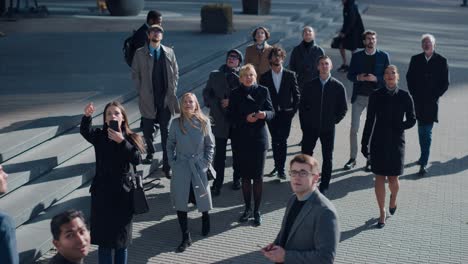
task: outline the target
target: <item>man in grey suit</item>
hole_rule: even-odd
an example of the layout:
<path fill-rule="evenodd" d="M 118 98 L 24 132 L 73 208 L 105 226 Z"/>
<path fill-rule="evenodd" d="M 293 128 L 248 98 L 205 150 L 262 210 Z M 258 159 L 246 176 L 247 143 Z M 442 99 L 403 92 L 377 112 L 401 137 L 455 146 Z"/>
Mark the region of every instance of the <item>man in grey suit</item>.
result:
<path fill-rule="evenodd" d="M 282 224 L 281 229 L 274 242 L 261 249 L 263 255 L 271 261 L 277 263 L 333 263 L 335 257 L 340 235 L 336 210 L 332 203 L 316 189 L 320 177 L 319 172 L 319 163 L 311 156 L 304 154 L 300 154 L 291 159 L 290 166 L 291 187 L 294 193 L 288 203 Z"/>

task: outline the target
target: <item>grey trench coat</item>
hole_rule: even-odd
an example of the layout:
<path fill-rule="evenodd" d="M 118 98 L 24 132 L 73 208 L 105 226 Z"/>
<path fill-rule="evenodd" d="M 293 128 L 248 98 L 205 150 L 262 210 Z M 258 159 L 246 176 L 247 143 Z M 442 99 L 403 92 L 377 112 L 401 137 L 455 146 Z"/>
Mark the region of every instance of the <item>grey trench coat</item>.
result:
<path fill-rule="evenodd" d="M 167 144 L 167 150 L 168 160 L 173 172 L 170 188 L 173 205 L 177 211 L 188 211 L 188 204 L 190 189 L 190 184 L 192 183 L 197 206 L 199 212 L 204 212 L 212 209 L 212 200 L 207 175 L 207 171 L 213 160 L 214 148 L 214 142 L 210 124 L 207 125 L 208 133 L 205 137 L 200 129 L 192 127 L 189 123 L 185 122 L 184 125 L 186 131 L 185 135 L 180 128 L 179 122 L 179 118 L 174 118 L 170 126 Z M 200 126 L 198 121 L 193 119 L 192 121 L 196 126 Z"/>

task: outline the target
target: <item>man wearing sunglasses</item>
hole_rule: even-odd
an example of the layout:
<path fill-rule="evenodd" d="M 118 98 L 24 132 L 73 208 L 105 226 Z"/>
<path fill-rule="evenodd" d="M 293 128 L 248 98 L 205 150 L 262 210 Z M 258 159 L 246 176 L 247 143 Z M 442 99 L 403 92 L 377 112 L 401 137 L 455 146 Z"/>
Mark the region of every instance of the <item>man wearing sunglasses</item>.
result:
<path fill-rule="evenodd" d="M 294 193 L 288 203 L 280 231 L 274 242 L 261 249 L 263 255 L 271 261 L 277 263 L 333 263 L 336 255 L 336 249 L 339 241 L 340 235 L 336 210 L 332 203 L 316 189 L 320 177 L 319 172 L 319 163 L 311 156 L 304 154 L 299 154 L 292 159 L 290 163 L 290 169 L 291 187 Z"/>
<path fill-rule="evenodd" d="M 219 196 L 223 185 L 227 143 L 228 139 L 231 138 L 231 148 L 234 153 L 235 149 L 235 143 L 233 144 L 231 136 L 231 125 L 226 115 L 226 110 L 229 104 L 229 97 L 232 90 L 236 89 L 240 86 L 239 77 L 239 70 L 243 60 L 243 55 L 238 49 L 232 49 L 227 52 L 226 61 L 219 69 L 211 72 L 206 86 L 203 91 L 204 105 L 210 109 L 210 117 L 213 122 L 212 131 L 215 137 L 215 143 L 216 145 L 214 161 L 214 168 L 216 172 L 216 178 L 211 189 L 213 196 Z M 233 160 L 233 167 L 234 171 L 232 189 L 239 190 L 241 186 L 240 181 L 240 177 L 236 168 L 237 165 L 236 160 Z"/>

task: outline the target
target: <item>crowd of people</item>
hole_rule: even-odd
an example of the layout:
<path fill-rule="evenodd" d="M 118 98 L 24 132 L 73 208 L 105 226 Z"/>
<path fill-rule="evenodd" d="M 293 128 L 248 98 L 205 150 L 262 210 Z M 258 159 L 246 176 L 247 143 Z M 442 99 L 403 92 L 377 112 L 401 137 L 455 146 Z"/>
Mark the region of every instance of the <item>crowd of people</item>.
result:
<path fill-rule="evenodd" d="M 162 44 L 164 32 L 161 13 L 150 10 L 145 24 L 135 34 L 141 46 L 134 52 L 131 70 L 137 93 L 141 118 L 142 137 L 130 129 L 125 109 L 119 102 L 109 102 L 104 109 L 102 128 L 93 128 L 92 121 L 95 108 L 92 103 L 86 105 L 80 128 L 81 135 L 94 146 L 96 158 L 96 174 L 91 183 L 91 211 L 89 232 L 82 213 L 72 209 L 54 217 L 51 223 L 53 242 L 59 253 L 49 263 L 81 263 L 88 253 L 90 243 L 98 246 L 99 263 L 127 263 L 129 245 L 132 239 L 132 196 L 123 186 L 124 178 L 141 163 L 152 163 L 156 150 L 153 143 L 155 131 L 160 130 L 163 157 L 162 170 L 170 182 L 170 191 L 183 239 L 175 251 L 183 253 L 192 243 L 188 222 L 189 203 L 194 204 L 202 214 L 201 234 L 206 237 L 211 230 L 209 212 L 213 207 L 212 196 L 220 196 L 224 185 L 227 144 L 230 139 L 233 159 L 233 176 L 232 189 L 242 191 L 245 208 L 238 221 L 242 223 L 251 220 L 254 226 L 262 225 L 261 206 L 264 176 L 285 180 L 289 174 L 293 195 L 287 205 L 281 228 L 276 239 L 261 249 L 266 258 L 277 263 L 333 263 L 339 236 L 338 215 L 333 205 L 326 197 L 332 177 L 335 126 L 345 117 L 348 110 L 346 87 L 332 75 L 333 61 L 315 41 L 315 32 L 311 26 L 304 26 L 302 33 L 303 40 L 293 49 L 288 69 L 283 65 L 287 56 L 285 49 L 267 44 L 270 34 L 266 27 L 260 26 L 252 31 L 253 43 L 246 48 L 245 55 L 237 49 L 227 51 L 225 63 L 211 73 L 203 92 L 203 103 L 209 110 L 209 116 L 205 115 L 195 94 L 186 92 L 179 100 L 176 95 L 179 75 L 175 51 Z M 409 92 L 399 88 L 400 75 L 397 67 L 391 64 L 389 54 L 377 48 L 377 32 L 365 29 L 359 36 L 344 26 L 339 36 L 349 38 L 340 45 L 343 63 L 339 69 L 353 84 L 351 100 L 350 158 L 343 168 L 348 171 L 357 165 L 358 137 L 361 115 L 366 108 L 367 113 L 361 141 L 361 152 L 366 160 L 365 170 L 375 174 L 375 193 L 380 217 L 375 227 L 384 228 L 387 219 L 385 182 L 388 178 L 390 197 L 388 212 L 393 215 L 396 211 L 399 186 L 398 177 L 403 174 L 405 151 L 405 131 L 417 123 L 421 155 L 418 161 L 421 176 L 426 175 L 434 122 L 438 121 L 438 100 L 449 87 L 449 75 L 447 59 L 435 51 L 436 38 L 430 34 L 421 35 L 421 45 L 423 52 L 412 57 L 406 77 Z M 14 227 L 9 216 L 0 213 L 0 263 L 18 263 Z M 302 132 L 301 153 L 292 159 L 286 173 L 287 140 L 297 111 Z M 352 0 L 344 0 L 344 14 L 349 21 L 363 25 Z M 270 145 L 268 133 L 270 135 L 275 169 L 264 174 L 266 155 Z M 322 166 L 312 157 L 318 139 L 322 147 Z M 6 174 L 0 165 L 0 192 L 6 192 Z M 348 67 L 344 49 L 354 50 Z M 210 187 L 209 174 L 217 176 Z"/>

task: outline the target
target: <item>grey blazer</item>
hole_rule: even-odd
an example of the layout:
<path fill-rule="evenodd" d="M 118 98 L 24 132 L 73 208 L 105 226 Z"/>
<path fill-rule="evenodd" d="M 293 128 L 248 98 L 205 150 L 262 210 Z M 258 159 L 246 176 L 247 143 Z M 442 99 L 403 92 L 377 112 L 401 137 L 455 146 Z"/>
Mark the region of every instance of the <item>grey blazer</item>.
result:
<path fill-rule="evenodd" d="M 284 263 L 305 264 L 316 263 L 333 263 L 336 253 L 336 249 L 339 241 L 340 235 L 336 210 L 332 203 L 316 189 L 312 194 L 304 206 L 301 210 L 291 228 L 284 248 L 286 252 Z M 289 200 L 283 220 L 280 232 L 274 242 L 275 245 L 279 245 L 284 232 L 287 217 L 291 207 L 297 195 L 293 195 Z"/>

